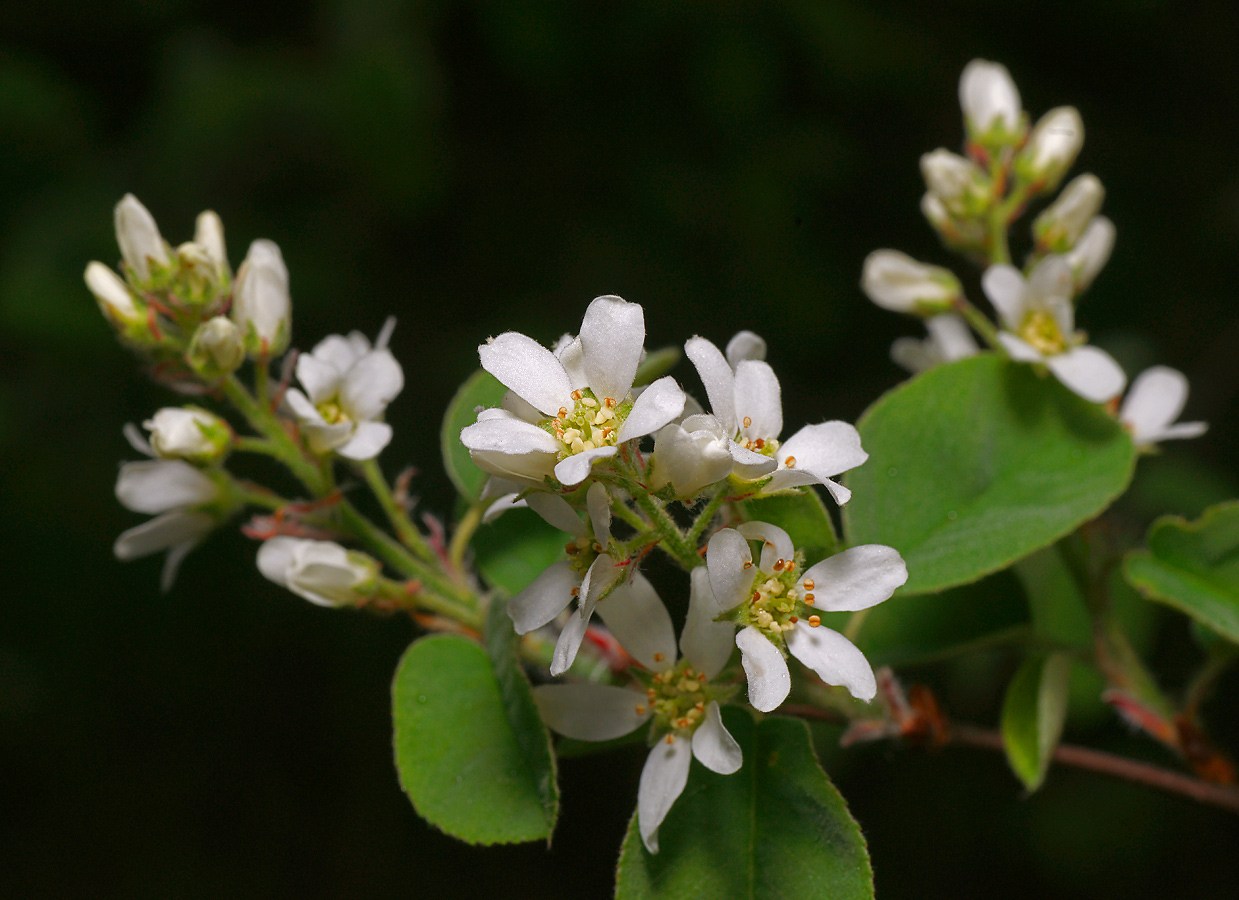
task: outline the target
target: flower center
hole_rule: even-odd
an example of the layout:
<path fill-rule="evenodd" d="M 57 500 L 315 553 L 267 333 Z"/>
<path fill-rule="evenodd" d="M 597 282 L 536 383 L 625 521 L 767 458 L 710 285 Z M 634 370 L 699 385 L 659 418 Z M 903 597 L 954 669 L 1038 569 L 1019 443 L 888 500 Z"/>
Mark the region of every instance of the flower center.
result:
<path fill-rule="evenodd" d="M 775 560 L 772 575 L 759 571 L 755 577 L 749 599 L 737 609 L 737 621 L 743 626 L 755 626 L 777 644 L 781 644 L 783 634 L 793 628 L 801 618 L 810 612 L 814 603 L 813 582 L 807 579 L 801 587 L 797 585 L 797 573 L 803 564 L 803 553 L 797 549 L 792 560 Z M 815 627 L 820 625 L 820 616 L 808 615 L 808 623 Z"/>
<path fill-rule="evenodd" d="M 618 433 L 633 404 L 627 397 L 620 400 L 610 397 L 599 400 L 589 388 L 572 391 L 573 408 L 561 407 L 556 416 L 542 420 L 539 425 L 554 436 L 561 444 L 559 459 L 596 448 L 615 445 L 618 441 Z"/>
<path fill-rule="evenodd" d="M 565 550 L 568 555 L 570 568 L 583 576 L 590 567 L 599 554 L 603 552 L 603 548 L 592 535 L 585 535 L 565 544 Z"/>
<path fill-rule="evenodd" d="M 1042 310 L 1032 310 L 1025 317 L 1019 329 L 1019 336 L 1040 352 L 1047 355 L 1056 355 L 1066 351 L 1067 343 L 1054 318 L 1049 312 Z"/>
<path fill-rule="evenodd" d="M 333 397 L 333 398 L 317 405 L 317 409 L 325 421 L 329 424 L 335 424 L 343 422 L 347 423 L 352 421 L 350 416 L 345 412 L 338 399 Z"/>
<path fill-rule="evenodd" d="M 655 731 L 679 732 L 687 736 L 697 729 L 704 715 L 705 705 L 709 698 L 706 689 L 707 677 L 693 669 L 686 659 L 675 666 L 654 674 L 647 690 L 648 707 L 653 713 Z M 642 715 L 645 710 L 638 708 Z"/>

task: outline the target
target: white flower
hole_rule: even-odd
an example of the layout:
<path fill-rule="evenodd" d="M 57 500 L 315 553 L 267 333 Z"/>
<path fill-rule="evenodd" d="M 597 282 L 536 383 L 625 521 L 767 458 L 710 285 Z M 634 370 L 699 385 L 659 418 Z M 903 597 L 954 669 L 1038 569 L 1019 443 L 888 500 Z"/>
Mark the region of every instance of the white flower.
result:
<path fill-rule="evenodd" d="M 278 536 L 264 542 L 257 555 L 257 566 L 265 577 L 317 605 L 331 607 L 354 604 L 364 594 L 378 576 L 379 567 L 376 561 L 362 553 L 348 550 L 334 542 Z"/>
<path fill-rule="evenodd" d="M 756 480 L 772 473 L 777 467 L 775 460 L 741 447 L 729 437 L 724 427 L 714 415 L 700 414 L 684 418 L 682 422 L 669 424 L 658 432 L 652 459 L 651 483 L 656 488 L 670 482 L 677 497 L 691 498 L 707 487 L 725 479 L 734 472 L 743 480 Z"/>
<path fill-rule="evenodd" d="M 937 197 L 948 208 L 962 214 L 967 213 L 970 207 L 983 204 L 989 196 L 990 188 L 987 178 L 975 162 L 945 149 L 940 148 L 921 156 L 920 163 L 922 173 L 931 194 Z"/>
<path fill-rule="evenodd" d="M 234 322 L 225 316 L 215 316 L 200 325 L 195 332 L 186 355 L 189 362 L 200 372 L 210 377 L 231 373 L 241 366 L 245 358 L 244 342 L 240 331 Z"/>
<path fill-rule="evenodd" d="M 286 403 L 300 422 L 315 453 L 323 454 L 333 451 L 352 460 L 373 459 L 392 439 L 392 427 L 381 420 L 387 406 L 402 390 L 404 383 L 402 368 L 386 347 L 396 323 L 394 318 L 388 318 L 373 347 L 365 336 L 355 331 L 346 336 L 330 335 L 318 344 L 310 354 L 301 354 L 297 360 L 296 374 L 306 392 L 293 388 L 286 393 Z"/>
<path fill-rule="evenodd" d="M 1000 142 L 1018 137 L 1022 128 L 1022 107 L 1019 93 L 1007 69 L 1000 64 L 975 58 L 966 65 L 961 76 L 959 87 L 959 99 L 969 134 L 976 140 Z"/>
<path fill-rule="evenodd" d="M 270 240 L 260 239 L 252 242 L 247 255 L 238 272 L 233 299 L 232 318 L 246 337 L 251 355 L 274 356 L 283 352 L 287 347 L 291 332 L 291 302 L 289 290 L 289 274 L 278 246 Z"/>
<path fill-rule="evenodd" d="M 1072 107 L 1058 107 L 1047 112 L 1037 123 L 1016 160 L 1015 169 L 1028 180 L 1043 183 L 1046 188 L 1053 188 L 1072 165 L 1082 146 L 1084 138 L 1084 127 L 1078 111 Z"/>
<path fill-rule="evenodd" d="M 152 261 L 163 267 L 170 265 L 169 250 L 152 215 L 134 195 L 127 193 L 115 207 L 114 218 L 117 241 L 124 261 L 139 282 L 150 281 L 150 265 Z"/>
<path fill-rule="evenodd" d="M 962 296 L 962 288 L 953 273 L 946 269 L 921 263 L 898 251 L 883 249 L 869 253 L 864 262 L 861 287 L 875 304 L 892 311 L 922 314 L 933 314 L 948 309 L 955 298 Z"/>
<path fill-rule="evenodd" d="M 1027 280 L 1011 265 L 995 265 L 987 269 L 982 278 L 983 289 L 999 314 L 1005 328 L 997 337 L 1012 358 L 1019 361 L 1045 364 L 1062 383 L 1079 395 L 1095 403 L 1104 403 L 1121 393 L 1127 378 L 1116 362 L 1104 351 L 1082 343 L 1074 328 L 1073 277 L 1070 265 L 1064 257 L 1052 254 L 1040 262 Z"/>
<path fill-rule="evenodd" d="M 138 308 L 133 296 L 125 282 L 117 276 L 114 271 L 101 263 L 92 261 L 88 265 L 84 274 L 86 285 L 95 297 L 106 317 L 124 324 L 138 322 L 144 319 L 146 314 Z"/>
<path fill-rule="evenodd" d="M 226 450 L 231 438 L 231 431 L 227 423 L 213 414 L 195 407 L 171 407 L 158 410 L 152 418 L 144 422 L 142 426 L 151 432 L 150 444 L 155 454 L 162 458 L 182 458 L 197 462 L 204 462 L 216 459 Z"/>
<path fill-rule="evenodd" d="M 184 557 L 217 525 L 217 515 L 205 509 L 219 500 L 219 488 L 213 480 L 193 466 L 181 460 L 159 460 L 123 463 L 114 492 L 119 500 L 127 509 L 156 516 L 122 533 L 114 544 L 114 555 L 124 561 L 168 550 L 161 578 L 161 588 L 169 590 Z"/>
<path fill-rule="evenodd" d="M 950 362 L 975 355 L 979 352 L 979 348 L 967 324 L 960 316 L 953 314 L 942 314 L 924 319 L 929 336 L 923 339 L 902 336 L 893 342 L 890 353 L 892 360 L 913 374 L 921 372 L 941 363 Z"/>
<path fill-rule="evenodd" d="M 526 500 L 527 505 L 555 527 L 574 536 L 575 540 L 569 546 L 570 559 L 552 564 L 520 592 L 509 600 L 507 610 L 518 634 L 524 634 L 550 623 L 576 598 L 579 603 L 560 634 L 553 656 L 551 671 L 552 675 L 560 675 L 572 665 L 595 608 L 609 591 L 608 601 L 616 600 L 621 608 L 630 594 L 630 586 L 615 586 L 625 574 L 625 560 L 615 559 L 608 552 L 610 545 L 610 497 L 604 485 L 595 481 L 586 493 L 590 524 L 588 528 L 562 497 L 548 493 L 531 493 Z"/>
<path fill-rule="evenodd" d="M 1064 252 L 1075 246 L 1098 212 L 1104 199 L 1105 192 L 1100 180 L 1090 173 L 1085 173 L 1076 177 L 1064 188 L 1059 197 L 1036 218 L 1033 224 L 1033 232 L 1039 247 L 1047 249 L 1051 252 Z"/>
<path fill-rule="evenodd" d="M 707 568 L 718 615 L 734 609 L 733 618 L 742 626 L 735 639 L 748 680 L 750 704 L 766 713 L 780 706 L 790 690 L 790 675 L 783 652 L 784 647 L 828 684 L 843 686 L 856 698 L 869 702 L 876 694 L 876 679 L 866 657 L 844 636 L 821 625 L 817 611 L 855 611 L 869 608 L 889 598 L 907 579 L 906 565 L 895 549 L 881 545 L 861 545 L 833 555 L 799 574 L 802 564 L 786 531 L 767 523 L 751 522 L 716 532 L 707 545 Z M 748 540 L 762 541 L 761 559 L 754 563 Z"/>
<path fill-rule="evenodd" d="M 1091 221 L 1081 237 L 1065 256 L 1074 276 L 1076 294 L 1081 293 L 1090 285 L 1107 263 L 1113 249 L 1116 235 L 1115 225 L 1105 216 L 1095 216 Z"/>
<path fill-rule="evenodd" d="M 805 426 L 785 442 L 778 441 L 783 425 L 779 382 L 770 366 L 760 359 L 740 359 L 733 365 L 709 340 L 695 336 L 685 343 L 685 352 L 696 368 L 703 383 L 715 417 L 721 424 L 727 437 L 739 446 L 731 451 L 736 464 L 732 471 L 735 477 L 747 480 L 762 456 L 776 460 L 778 466 L 760 492 L 766 493 L 809 484 L 824 484 L 838 503 L 846 503 L 851 493 L 831 478 L 863 463 L 869 457 L 861 448 L 859 435 L 852 425 L 838 421 Z"/>
<path fill-rule="evenodd" d="M 202 248 L 209 260 L 214 264 L 218 278 L 222 280 L 228 270 L 228 262 L 222 222 L 219 216 L 210 209 L 199 214 L 196 221 L 194 244 Z"/>
<path fill-rule="evenodd" d="M 631 588 L 638 599 L 628 605 L 624 616 L 606 613 L 614 597 L 599 603 L 598 611 L 621 644 L 654 674 L 646 694 L 624 688 L 586 683 L 547 685 L 533 689 L 542 718 L 554 731 L 581 740 L 608 740 L 627 734 L 652 718 L 658 739 L 647 757 L 638 787 L 638 825 L 644 844 L 651 853 L 658 853 L 658 828 L 686 784 L 692 757 L 719 775 L 738 772 L 743 761 L 741 748 L 723 725 L 719 706 L 709 684 L 724 666 L 731 652 L 732 625 L 710 620 L 709 579 L 703 567 L 693 570 L 689 617 L 679 644 L 685 658 L 676 661 L 674 630 L 662 602 L 644 577 L 638 574 Z"/>
<path fill-rule="evenodd" d="M 1144 371 L 1135 379 L 1119 411 L 1119 420 L 1130 433 L 1133 441 L 1138 447 L 1146 447 L 1164 440 L 1193 438 L 1204 434 L 1208 427 L 1206 422 L 1189 422 L 1173 424 L 1184 408 L 1188 393 L 1188 381 L 1182 373 L 1170 367 L 1156 366 Z"/>
<path fill-rule="evenodd" d="M 499 476 L 538 481 L 551 474 L 562 484 L 571 487 L 585 481 L 596 461 L 614 456 L 622 443 L 651 434 L 681 415 L 685 401 L 684 393 L 670 376 L 655 381 L 633 398 L 632 386 L 643 349 L 645 331 L 642 307 L 612 295 L 594 299 L 586 311 L 578 338 L 562 339 L 554 353 L 523 334 L 506 332 L 478 347 L 482 366 L 509 388 L 512 394 L 501 409 L 483 411 L 476 423 L 462 430 L 461 439 L 480 468 Z"/>

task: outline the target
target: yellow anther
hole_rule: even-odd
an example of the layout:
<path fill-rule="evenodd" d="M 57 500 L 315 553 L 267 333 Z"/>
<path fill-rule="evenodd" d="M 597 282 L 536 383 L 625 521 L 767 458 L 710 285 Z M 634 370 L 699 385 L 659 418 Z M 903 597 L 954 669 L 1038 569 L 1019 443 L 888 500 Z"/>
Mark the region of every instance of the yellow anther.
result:
<path fill-rule="evenodd" d="M 592 408 L 598 406 L 597 401 L 592 398 L 584 397 L 580 401 L 584 406 Z"/>
<path fill-rule="evenodd" d="M 776 560 L 773 566 L 774 571 L 778 572 L 783 570 L 785 565 L 785 560 L 780 558 Z"/>
<path fill-rule="evenodd" d="M 665 739 L 665 743 L 669 745 L 675 744 L 674 738 L 672 734 L 668 734 Z"/>
<path fill-rule="evenodd" d="M 649 688 L 647 691 L 647 697 L 651 702 L 655 699 L 657 695 L 657 691 L 653 688 Z"/>
<path fill-rule="evenodd" d="M 747 570 L 747 569 L 752 567 L 753 563 L 750 561 L 745 561 L 743 565 L 743 569 Z"/>
<path fill-rule="evenodd" d="M 579 402 L 582 398 L 582 394 L 580 390 L 574 390 L 571 395 L 572 399 Z"/>
<path fill-rule="evenodd" d="M 608 397 L 604 399 L 604 404 L 609 408 L 613 408 L 617 405 L 617 401 L 613 398 Z"/>
<path fill-rule="evenodd" d="M 797 623 L 799 621 L 798 617 L 793 615 L 789 618 L 789 622 L 793 624 Z"/>
<path fill-rule="evenodd" d="M 640 704 L 635 707 L 637 715 L 645 715 L 647 711 L 647 706 Z"/>
<path fill-rule="evenodd" d="M 765 443 L 764 439 L 759 438 L 753 442 L 753 448 L 756 450 L 760 450 L 764 447 Z"/>
<path fill-rule="evenodd" d="M 820 616 L 814 615 L 809 617 L 807 621 L 811 627 L 818 627 L 821 625 L 821 621 Z"/>
<path fill-rule="evenodd" d="M 580 549 L 575 542 L 571 542 L 565 545 L 565 552 L 571 555 L 578 553 Z"/>
<path fill-rule="evenodd" d="M 813 605 L 815 601 L 815 595 L 811 593 L 806 593 L 804 599 L 804 603 L 807 605 Z"/>
<path fill-rule="evenodd" d="M 558 411 L 558 418 L 563 419 L 567 417 L 568 413 L 566 407 L 560 407 Z"/>
<path fill-rule="evenodd" d="M 580 593 L 580 587 L 573 587 L 570 592 L 571 596 L 578 597 Z"/>
<path fill-rule="evenodd" d="M 655 653 L 653 657 L 654 661 L 660 663 L 665 660 L 665 655 L 661 653 Z M 658 676 L 655 676 L 656 680 L 658 680 Z"/>
<path fill-rule="evenodd" d="M 810 591 L 814 589 L 815 583 L 813 579 L 804 579 L 803 586 L 805 589 Z"/>
<path fill-rule="evenodd" d="M 794 456 L 788 456 L 785 460 L 785 466 L 788 468 L 792 468 L 796 465 L 796 460 Z"/>
<path fill-rule="evenodd" d="M 752 423 L 751 417 L 745 416 L 743 419 L 743 427 L 747 428 L 751 427 Z"/>

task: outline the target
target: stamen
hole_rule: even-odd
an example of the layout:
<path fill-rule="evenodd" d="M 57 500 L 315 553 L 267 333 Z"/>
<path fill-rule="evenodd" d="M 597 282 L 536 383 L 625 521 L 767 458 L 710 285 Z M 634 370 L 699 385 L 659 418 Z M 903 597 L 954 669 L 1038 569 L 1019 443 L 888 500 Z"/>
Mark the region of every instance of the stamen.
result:
<path fill-rule="evenodd" d="M 655 653 L 653 657 L 654 661 L 660 663 L 665 660 L 665 655 L 661 653 Z"/>
<path fill-rule="evenodd" d="M 810 591 L 814 589 L 815 583 L 813 579 L 807 579 L 803 582 L 803 586 L 805 589 Z"/>
<path fill-rule="evenodd" d="M 792 468 L 796 465 L 796 460 L 794 456 L 788 456 L 785 460 L 785 464 L 787 468 Z"/>
<path fill-rule="evenodd" d="M 647 711 L 647 706 L 640 704 L 635 707 L 637 715 L 645 715 Z"/>
<path fill-rule="evenodd" d="M 760 450 L 764 447 L 765 443 L 764 439 L 759 438 L 753 442 L 753 446 L 755 450 Z"/>
<path fill-rule="evenodd" d="M 813 605 L 815 601 L 815 595 L 812 593 L 806 593 L 804 599 L 804 603 L 807 605 Z"/>
<path fill-rule="evenodd" d="M 751 602 L 756 603 L 760 600 L 760 596 L 761 596 L 759 592 L 754 592 Z"/>
<path fill-rule="evenodd" d="M 798 622 L 799 621 L 798 617 L 793 615 L 789 617 L 789 621 L 794 624 Z"/>
<path fill-rule="evenodd" d="M 745 416 L 743 419 L 743 427 L 747 428 L 751 427 L 752 423 L 751 417 Z"/>
<path fill-rule="evenodd" d="M 665 743 L 669 745 L 673 745 L 675 741 L 673 735 L 668 734 L 665 739 Z"/>
<path fill-rule="evenodd" d="M 598 405 L 597 401 L 591 398 L 586 397 L 581 399 L 581 402 L 584 406 L 592 408 Z"/>
<path fill-rule="evenodd" d="M 785 560 L 781 559 L 777 559 L 773 566 L 774 571 L 778 572 L 783 570 L 785 565 Z"/>
<path fill-rule="evenodd" d="M 616 399 L 608 397 L 604 399 L 605 405 L 609 408 L 614 408 L 617 404 Z"/>
<path fill-rule="evenodd" d="M 578 553 L 580 549 L 575 542 L 571 542 L 565 545 L 565 552 L 571 555 Z"/>
<path fill-rule="evenodd" d="M 574 390 L 571 395 L 572 399 L 575 401 L 580 401 L 582 398 L 582 394 L 580 390 Z"/>
<path fill-rule="evenodd" d="M 579 597 L 580 593 L 580 587 L 573 587 L 570 592 L 571 596 L 575 597 Z"/>
<path fill-rule="evenodd" d="M 821 621 L 820 616 L 816 615 L 808 617 L 808 622 L 811 627 L 818 627 L 821 625 Z"/>
<path fill-rule="evenodd" d="M 558 418 L 563 419 L 567 417 L 568 413 L 566 407 L 560 407 L 558 411 Z"/>
<path fill-rule="evenodd" d="M 747 569 L 752 567 L 753 563 L 750 561 L 745 561 L 743 565 L 743 569 L 747 570 Z"/>

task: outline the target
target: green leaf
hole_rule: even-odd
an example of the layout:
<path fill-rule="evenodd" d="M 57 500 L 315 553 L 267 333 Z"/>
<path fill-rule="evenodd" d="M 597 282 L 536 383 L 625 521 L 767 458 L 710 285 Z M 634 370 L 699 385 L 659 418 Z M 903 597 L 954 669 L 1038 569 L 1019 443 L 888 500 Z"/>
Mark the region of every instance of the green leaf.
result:
<path fill-rule="evenodd" d="M 1014 568 L 1028 599 L 1035 633 L 1040 637 L 1066 647 L 1085 650 L 1093 645 L 1092 621 L 1078 583 L 1064 558 L 1062 546 L 1051 546 L 1043 549 L 1017 562 Z"/>
<path fill-rule="evenodd" d="M 732 706 L 724 711 L 726 726 L 744 750 L 744 766 L 733 775 L 718 775 L 693 761 L 686 787 L 659 829 L 660 853 L 651 855 L 643 846 L 634 814 L 623 845 L 617 873 L 616 900 L 770 900 L 790 898 L 830 898 L 834 900 L 860 900 L 873 897 L 872 873 L 864 838 L 843 799 L 818 764 L 805 722 L 782 717 L 769 717 L 755 725 L 748 714 Z"/>
<path fill-rule="evenodd" d="M 670 346 L 648 352 L 639 365 L 634 378 L 634 386 L 646 385 L 666 374 L 680 361 L 683 354 L 679 346 Z"/>
<path fill-rule="evenodd" d="M 476 422 L 476 411 L 477 406 L 498 407 L 507 389 L 489 373 L 479 368 L 464 381 L 448 405 L 441 427 L 440 442 L 446 472 L 459 493 L 472 502 L 478 498 L 489 476 L 475 465 L 460 440 L 460 431 Z"/>
<path fill-rule="evenodd" d="M 1103 409 L 1076 396 L 1052 377 L 1038 375 L 1032 368 L 988 353 L 934 368 L 885 394 L 864 414 L 857 426 L 870 459 L 846 478 L 855 495 L 843 511 L 844 530 L 850 544 L 879 543 L 896 547 L 907 562 L 910 577 L 903 594 L 927 593 L 976 580 L 1058 540 L 1105 509 L 1125 489 L 1133 473 L 1135 452 L 1128 435 Z"/>
<path fill-rule="evenodd" d="M 1154 522 L 1148 534 L 1148 549 L 1130 552 L 1124 560 L 1124 573 L 1128 581 L 1146 597 L 1178 609 L 1232 642 L 1239 643 L 1239 501 L 1229 501 L 1209 508 L 1195 523 L 1176 516 L 1166 516 Z"/>
<path fill-rule="evenodd" d="M 785 530 L 791 538 L 794 546 L 805 551 L 807 565 L 811 565 L 835 553 L 838 543 L 829 514 L 819 494 L 810 486 L 788 493 L 783 493 L 747 500 L 741 504 L 749 520 L 768 522 Z"/>
<path fill-rule="evenodd" d="M 1004 746 L 1010 765 L 1029 791 L 1036 790 L 1043 781 L 1054 751 L 1060 739 L 1067 711 L 1071 669 L 1071 660 L 1068 654 L 1061 652 L 1030 657 L 1016 673 L 1008 687 L 1002 710 L 1001 729 Z"/>
<path fill-rule="evenodd" d="M 506 512 L 493 522 L 479 527 L 473 539 L 477 567 L 489 584 L 502 589 L 509 595 L 515 595 L 537 577 L 545 568 L 564 557 L 564 549 L 569 540 L 569 536 L 550 525 L 530 509 L 515 509 Z"/>
<path fill-rule="evenodd" d="M 473 844 L 513 843 L 548 838 L 553 827 L 557 803 L 548 801 L 555 791 L 543 765 L 532 763 L 528 735 L 524 744 L 509 720 L 504 691 L 485 650 L 461 636 L 440 634 L 422 638 L 411 645 L 399 663 L 393 683 L 393 715 L 396 764 L 401 784 L 420 816 L 450 835 Z"/>

